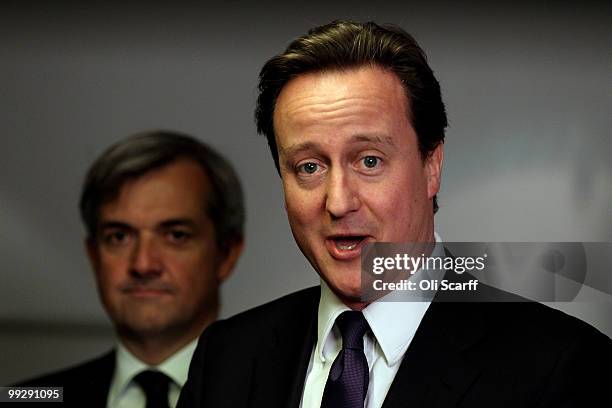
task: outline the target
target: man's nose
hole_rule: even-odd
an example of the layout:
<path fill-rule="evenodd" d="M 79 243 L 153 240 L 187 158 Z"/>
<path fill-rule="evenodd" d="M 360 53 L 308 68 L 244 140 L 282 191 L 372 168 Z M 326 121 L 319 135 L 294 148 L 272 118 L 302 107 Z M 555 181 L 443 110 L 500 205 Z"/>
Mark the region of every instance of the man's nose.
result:
<path fill-rule="evenodd" d="M 153 277 L 162 273 L 162 264 L 160 256 L 160 249 L 154 237 L 148 236 L 140 236 L 137 241 L 136 245 L 134 246 L 132 256 L 130 268 L 130 273 L 135 276 L 144 277 Z"/>
<path fill-rule="evenodd" d="M 341 218 L 354 211 L 358 210 L 361 204 L 359 196 L 358 182 L 347 171 L 337 168 L 331 170 L 327 183 L 326 200 L 326 210 L 335 218 Z"/>

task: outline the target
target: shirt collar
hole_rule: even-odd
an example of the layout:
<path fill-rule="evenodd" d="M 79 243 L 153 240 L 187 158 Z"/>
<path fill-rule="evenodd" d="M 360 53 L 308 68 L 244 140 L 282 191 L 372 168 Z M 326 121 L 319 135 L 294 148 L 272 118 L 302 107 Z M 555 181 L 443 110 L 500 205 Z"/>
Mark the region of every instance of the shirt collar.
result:
<path fill-rule="evenodd" d="M 157 366 L 151 366 L 141 361 L 136 357 L 121 343 L 117 344 L 115 371 L 109 394 L 109 401 L 113 401 L 118 398 L 127 388 L 134 377 L 141 372 L 152 368 L 165 374 L 175 383 L 181 388 L 187 380 L 189 365 L 197 344 L 198 339 L 196 338 L 170 357 Z"/>
<path fill-rule="evenodd" d="M 386 299 L 396 294 L 392 292 L 368 305 L 363 311 L 364 316 L 382 351 L 388 365 L 393 365 L 400 361 L 413 338 L 423 317 L 431 302 L 431 296 L 421 301 L 399 301 Z M 317 343 L 314 355 L 324 363 L 326 359 L 325 346 L 331 333 L 336 319 L 342 312 L 350 310 L 333 292 L 325 281 L 321 279 L 321 296 L 318 311 Z M 434 232 L 436 244 L 431 256 L 444 256 L 444 250 L 441 238 L 438 234 Z M 412 277 L 418 279 L 432 278 L 432 271 L 419 271 Z M 426 276 L 423 272 L 427 272 Z"/>
<path fill-rule="evenodd" d="M 187 380 L 189 366 L 197 344 L 198 339 L 196 338 L 184 347 L 160 364 L 157 368 L 158 370 L 167 375 L 181 388 Z"/>
<path fill-rule="evenodd" d="M 387 301 L 380 299 L 367 306 L 363 311 L 365 317 L 375 338 L 378 343 L 389 366 L 395 365 L 403 356 L 414 336 L 423 317 L 429 306 L 430 301 Z"/>
<path fill-rule="evenodd" d="M 317 346 L 316 344 L 315 354 L 322 362 L 326 361 L 325 352 L 325 345 L 334 325 L 336 319 L 342 312 L 352 310 L 342 302 L 338 298 L 329 287 L 325 281 L 321 279 L 321 295 L 318 310 Z"/>

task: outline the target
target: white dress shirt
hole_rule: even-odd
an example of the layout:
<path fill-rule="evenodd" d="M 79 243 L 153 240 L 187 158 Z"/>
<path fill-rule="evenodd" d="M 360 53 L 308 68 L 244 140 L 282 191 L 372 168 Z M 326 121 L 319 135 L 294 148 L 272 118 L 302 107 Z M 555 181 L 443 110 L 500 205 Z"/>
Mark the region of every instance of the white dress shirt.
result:
<path fill-rule="evenodd" d="M 392 292 L 363 308 L 363 314 L 371 329 L 364 337 L 364 352 L 368 362 L 369 372 L 369 384 L 364 407 L 369 408 L 380 408 L 399 368 L 404 355 L 414 336 L 422 319 L 430 304 L 430 297 L 422 301 L 405 301 L 389 300 L 398 293 Z M 321 297 L 318 310 L 317 342 L 311 355 L 300 407 L 305 408 L 319 408 L 330 369 L 342 346 L 342 340 L 339 329 L 334 325 L 336 318 L 343 312 L 351 309 L 341 302 L 325 282 L 321 279 Z M 413 275 L 410 281 L 439 276 L 440 271 L 427 271 L 427 276 L 420 270 Z M 436 245 L 431 256 L 444 256 L 444 250 L 438 235 L 436 233 Z"/>
<path fill-rule="evenodd" d="M 172 380 L 169 385 L 168 400 L 170 408 L 176 408 L 181 389 L 187 380 L 189 365 L 197 344 L 197 338 L 157 366 L 151 366 L 139 360 L 119 342 L 116 353 L 115 370 L 112 378 L 107 401 L 107 408 L 145 408 L 146 402 L 146 396 L 140 386 L 132 380 L 140 372 L 151 369 L 156 370 L 165 374 Z"/>

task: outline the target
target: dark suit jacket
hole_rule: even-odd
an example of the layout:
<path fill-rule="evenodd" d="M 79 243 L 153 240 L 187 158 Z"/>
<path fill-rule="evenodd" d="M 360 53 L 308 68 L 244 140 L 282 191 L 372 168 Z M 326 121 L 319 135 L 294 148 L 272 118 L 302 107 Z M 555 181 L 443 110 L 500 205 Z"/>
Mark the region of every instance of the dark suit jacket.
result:
<path fill-rule="evenodd" d="M 609 404 L 609 371 L 612 367 L 612 341 L 584 322 L 535 302 L 449 302 L 437 297 L 426 313 L 403 359 L 398 372 L 388 392 L 383 408 L 402 407 L 588 407 L 602 395 L 607 401 L 602 406 Z M 202 335 L 191 363 L 189 377 L 179 400 L 178 408 L 197 407 L 259 407 L 276 408 L 299 407 L 309 360 L 316 339 L 317 313 L 320 289 L 316 287 L 295 293 L 212 325 Z M 520 299 L 492 288 L 479 285 L 481 294 L 511 301 Z"/>
<path fill-rule="evenodd" d="M 106 354 L 96 359 L 84 363 L 74 367 L 22 382 L 18 386 L 35 386 L 39 387 L 48 386 L 64 387 L 63 404 L 53 403 L 49 403 L 49 406 L 89 407 L 93 408 L 98 407 L 105 407 L 111 380 L 114 371 L 115 363 L 115 352 L 111 351 Z M 30 406 L 41 407 L 41 403 L 34 403 Z M 25 407 L 20 402 L 19 407 Z"/>

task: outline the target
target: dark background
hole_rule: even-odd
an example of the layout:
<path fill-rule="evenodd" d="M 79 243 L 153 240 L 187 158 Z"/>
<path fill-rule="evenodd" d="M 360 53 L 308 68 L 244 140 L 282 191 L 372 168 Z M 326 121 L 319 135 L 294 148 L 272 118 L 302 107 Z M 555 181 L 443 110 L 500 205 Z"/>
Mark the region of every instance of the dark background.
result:
<path fill-rule="evenodd" d="M 500 3 L 420 2 L 256 2 L 229 1 L 216 3 L 156 3 L 22 2 L 1 6 L 0 15 L 0 385 L 84 359 L 113 345 L 112 329 L 98 301 L 92 276 L 83 251 L 83 230 L 76 210 L 80 187 L 86 168 L 109 144 L 129 134 L 152 128 L 172 129 L 196 135 L 222 152 L 234 163 L 245 185 L 248 212 L 246 252 L 223 291 L 223 317 L 319 281 L 292 240 L 283 206 L 282 189 L 264 140 L 256 134 L 253 119 L 257 75 L 263 62 L 309 28 L 339 18 L 396 23 L 414 35 L 429 55 L 430 63 L 440 81 L 450 120 L 443 180 L 436 229 L 445 241 L 612 241 L 612 144 L 610 140 L 612 7 L 602 2 Z M 612 309 L 608 303 L 556 304 L 612 335 Z"/>

